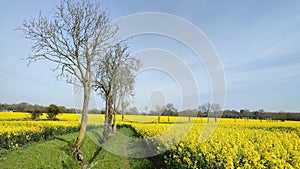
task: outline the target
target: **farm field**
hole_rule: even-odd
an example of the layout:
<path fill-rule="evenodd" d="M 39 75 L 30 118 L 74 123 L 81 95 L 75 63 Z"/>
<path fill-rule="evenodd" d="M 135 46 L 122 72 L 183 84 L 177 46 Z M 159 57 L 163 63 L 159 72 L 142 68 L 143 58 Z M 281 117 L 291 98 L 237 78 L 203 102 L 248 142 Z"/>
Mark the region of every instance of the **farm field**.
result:
<path fill-rule="evenodd" d="M 300 169 L 300 76 L 299 72 L 300 66 L 300 0 L 287 3 L 283 1 L 221 1 L 217 3 L 209 1 L 138 1 L 64 0 L 58 0 L 0 1 L 2 25 L 0 31 L 1 60 L 0 65 L 1 82 L 0 91 L 0 169 Z"/>
<path fill-rule="evenodd" d="M 212 134 L 207 140 L 205 133 L 202 129 L 204 128 L 203 124 L 197 123 L 192 126 L 181 124 L 177 125 L 173 130 L 167 128 L 165 124 L 154 125 L 152 124 L 133 124 L 133 128 L 143 136 L 157 143 L 158 151 L 164 151 L 164 162 L 171 168 L 300 168 L 300 127 L 299 122 L 262 122 L 256 121 L 240 122 L 234 123 L 227 119 L 222 119 L 216 130 Z M 210 126 L 205 128 L 209 130 Z M 187 135 L 184 131 L 188 131 Z"/>
<path fill-rule="evenodd" d="M 155 145 L 155 151 L 158 156 L 156 160 L 160 160 L 159 164 L 165 167 L 172 168 L 300 168 L 300 123 L 295 121 L 268 121 L 235 119 L 220 119 L 216 122 L 212 117 L 207 124 L 207 118 L 169 117 L 161 115 L 159 124 L 156 116 L 125 115 L 124 122 L 121 116 L 117 117 L 120 133 L 132 137 L 141 137 L 146 139 L 148 144 Z M 30 114 L 22 113 L 10 113 L 4 112 L 0 114 L 0 136 L 1 142 L 0 163 L 3 164 L 16 160 L 17 168 L 47 168 L 68 168 L 73 168 L 77 164 L 72 162 L 72 158 L 66 153 L 65 147 L 76 138 L 76 131 L 78 131 L 79 122 L 76 114 L 62 114 L 57 117 L 60 121 L 45 121 L 43 115 L 41 121 L 35 121 L 27 120 Z M 94 160 L 91 164 L 94 164 L 94 168 L 104 168 L 98 165 L 108 162 L 106 167 L 111 168 L 109 165 L 115 165 L 114 161 L 123 161 L 125 165 L 119 168 L 155 168 L 148 158 L 136 159 L 126 158 L 107 152 L 104 149 Z M 98 146 L 87 136 L 83 150 L 89 159 Z M 90 114 L 88 124 L 92 126 L 103 124 L 104 116 L 100 115 Z M 43 155 L 43 159 L 32 154 L 43 153 L 46 148 L 53 153 L 47 153 Z M 129 151 L 133 146 L 128 146 L 122 147 L 123 151 Z M 11 165 L 3 165 L 10 169 L 15 167 Z M 31 165 L 35 160 L 40 161 L 38 164 Z M 142 150 L 141 146 L 136 148 Z M 117 144 L 124 146 L 124 143 Z"/>
<path fill-rule="evenodd" d="M 77 133 L 72 133 L 61 136 L 57 136 L 52 139 L 48 141 L 40 142 L 10 151 L 0 153 L 0 159 L 1 169 L 15 169 L 24 168 L 29 169 L 46 168 L 53 169 L 51 168 L 60 169 L 72 169 L 81 168 L 81 166 L 77 164 L 72 155 L 70 155 L 68 148 L 69 144 L 73 142 L 77 135 Z M 90 168 L 99 168 L 103 169 L 120 168 L 150 168 L 155 165 L 146 159 L 130 159 L 120 156 L 111 153 L 104 150 L 99 152 L 100 153 L 95 156 L 94 152 L 98 152 L 99 148 L 89 137 L 86 136 L 85 143 L 82 147 L 82 151 L 85 155 L 83 163 L 91 162 Z M 123 134 L 131 135 L 132 131 L 125 128 L 119 130 Z M 126 148 L 125 146 L 121 148 Z"/>

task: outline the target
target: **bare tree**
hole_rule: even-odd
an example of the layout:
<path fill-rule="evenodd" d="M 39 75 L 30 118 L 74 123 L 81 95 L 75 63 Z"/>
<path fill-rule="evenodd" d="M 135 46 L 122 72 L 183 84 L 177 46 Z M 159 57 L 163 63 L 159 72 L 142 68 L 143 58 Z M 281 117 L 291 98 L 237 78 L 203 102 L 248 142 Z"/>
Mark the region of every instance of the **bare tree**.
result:
<path fill-rule="evenodd" d="M 211 111 L 211 104 L 210 103 L 206 103 L 200 106 L 199 107 L 199 111 L 205 115 L 203 116 L 209 116 L 209 114 Z"/>
<path fill-rule="evenodd" d="M 219 104 L 211 103 L 206 103 L 200 106 L 199 107 L 200 114 L 203 113 L 208 117 L 207 119 L 209 123 L 209 117 L 213 116 L 215 117 L 215 121 L 217 121 L 217 117 L 218 117 L 222 114 L 221 112 L 221 108 Z"/>
<path fill-rule="evenodd" d="M 217 122 L 217 117 L 221 117 L 222 113 L 221 108 L 219 104 L 213 104 L 215 103 L 211 104 L 211 111 L 213 114 L 215 118 L 215 122 Z"/>
<path fill-rule="evenodd" d="M 24 32 L 26 38 L 33 41 L 32 50 L 33 54 L 27 58 L 30 62 L 40 60 L 47 60 L 56 64 L 55 70 L 59 71 L 58 77 L 65 77 L 68 83 L 75 83 L 83 88 L 83 102 L 81 124 L 75 147 L 78 151 L 81 146 L 85 135 L 88 116 L 88 109 L 93 80 L 93 69 L 103 53 L 107 50 L 108 43 L 114 36 L 117 28 L 111 25 L 107 12 L 102 10 L 98 4 L 87 1 L 63 0 L 54 10 L 53 16 L 49 17 L 41 17 L 41 11 L 39 16 L 29 21 L 25 21 L 18 29 Z M 71 79 L 75 78 L 77 82 Z"/>
<path fill-rule="evenodd" d="M 106 54 L 101 61 L 100 65 L 97 72 L 95 87 L 95 90 L 100 92 L 101 96 L 105 99 L 105 118 L 103 135 L 105 139 L 116 130 L 116 115 L 120 108 L 121 107 L 125 108 L 127 103 L 126 98 L 133 96 L 134 83 L 135 73 L 138 69 L 140 65 L 139 60 L 132 57 L 125 51 L 129 48 L 126 44 L 118 43 L 111 49 Z"/>
<path fill-rule="evenodd" d="M 166 115 L 171 116 L 176 115 L 177 111 L 177 110 L 172 103 L 167 103 L 163 108 L 163 115 Z"/>
<path fill-rule="evenodd" d="M 136 107 L 132 107 L 128 110 L 127 110 L 126 114 L 131 115 L 138 115 L 139 113 L 138 109 Z"/>
<path fill-rule="evenodd" d="M 116 124 L 116 119 L 117 111 L 118 113 L 121 109 L 122 113 L 125 109 L 130 103 L 131 102 L 134 95 L 134 88 L 135 72 L 138 70 L 139 66 L 139 61 L 132 58 L 127 58 L 131 60 L 127 60 L 121 64 L 116 74 L 116 78 L 113 85 L 113 91 L 112 89 L 113 95 L 113 117 L 114 115 L 113 122 L 113 133 L 117 132 L 116 131 L 116 127 L 117 123 Z"/>
<path fill-rule="evenodd" d="M 150 111 L 150 115 L 155 115 L 159 116 L 162 115 L 163 111 L 164 106 L 163 108 L 163 106 L 156 105 L 154 110 L 152 110 Z"/>

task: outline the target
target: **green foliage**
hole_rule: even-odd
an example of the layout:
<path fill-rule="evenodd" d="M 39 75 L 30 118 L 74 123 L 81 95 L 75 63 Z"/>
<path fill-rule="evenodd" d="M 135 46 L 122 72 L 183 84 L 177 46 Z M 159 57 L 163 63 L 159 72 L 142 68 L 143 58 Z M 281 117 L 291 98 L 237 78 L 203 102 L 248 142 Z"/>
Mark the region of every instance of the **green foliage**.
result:
<path fill-rule="evenodd" d="M 47 118 L 50 119 L 55 119 L 58 114 L 63 112 L 60 111 L 63 111 L 63 108 L 61 108 L 53 104 L 52 104 L 48 106 L 47 111 Z"/>
<path fill-rule="evenodd" d="M 73 133 L 67 135 L 56 137 L 52 140 L 32 145 L 25 146 L 25 147 L 10 151 L 6 151 L 0 156 L 0 160 L 1 168 L 5 169 L 18 168 L 52 168 L 59 169 L 68 168 L 76 169 L 83 168 L 83 165 L 89 163 L 89 168 L 99 168 L 103 169 L 118 168 L 124 168 L 125 165 L 127 169 L 128 168 L 159 168 L 148 159 L 132 159 L 116 155 L 109 152 L 103 149 L 97 153 L 95 153 L 99 150 L 99 146 L 89 137 L 85 137 L 85 140 L 81 150 L 84 155 L 83 163 L 78 164 L 70 152 L 70 147 L 74 141 L 78 133 Z M 121 128 L 118 131 L 125 135 L 129 135 L 132 137 L 133 133 L 131 128 Z M 126 149 L 126 145 L 122 144 L 120 149 Z"/>
<path fill-rule="evenodd" d="M 0 103 L 0 111 L 6 111 L 23 112 L 27 112 L 31 113 L 33 110 L 38 109 L 43 109 L 43 113 L 44 112 L 47 110 L 47 106 L 36 105 L 32 105 L 28 103 L 22 102 L 24 103 L 12 104 L 4 104 Z M 76 111 L 80 111 L 81 110 L 76 110 L 73 108 L 66 108 L 63 106 L 57 106 L 59 107 L 61 112 L 64 113 L 76 113 Z"/>
<path fill-rule="evenodd" d="M 43 107 L 38 105 L 30 106 L 32 105 L 28 106 L 25 108 L 24 107 L 24 111 L 29 112 L 31 114 L 31 118 L 32 120 L 36 120 L 40 118 L 40 115 L 41 117 L 44 111 L 45 113 L 46 109 Z"/>
<path fill-rule="evenodd" d="M 9 133 L 7 132 L 0 134 L 0 147 L 6 149 L 10 149 L 17 148 L 30 143 L 42 140 L 47 140 L 52 138 L 55 136 L 70 133 L 74 132 L 79 131 L 79 127 L 65 127 L 61 126 L 59 127 L 48 127 L 43 129 L 42 132 L 35 132 L 29 131 L 15 134 L 13 133 Z"/>
<path fill-rule="evenodd" d="M 38 110 L 30 110 L 32 111 L 27 111 L 31 114 L 31 118 L 32 120 L 36 120 L 44 113 L 42 111 Z"/>

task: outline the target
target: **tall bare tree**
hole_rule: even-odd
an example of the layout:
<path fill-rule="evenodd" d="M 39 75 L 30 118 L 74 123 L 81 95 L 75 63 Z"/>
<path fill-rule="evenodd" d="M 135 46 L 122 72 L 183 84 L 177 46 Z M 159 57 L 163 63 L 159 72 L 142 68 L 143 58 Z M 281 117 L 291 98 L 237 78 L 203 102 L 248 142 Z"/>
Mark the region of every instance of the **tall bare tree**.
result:
<path fill-rule="evenodd" d="M 215 122 L 217 122 L 217 117 L 221 117 L 222 113 L 221 108 L 219 104 L 213 104 L 215 103 L 211 104 L 211 111 L 213 114 L 215 118 Z"/>
<path fill-rule="evenodd" d="M 40 60 L 47 60 L 57 64 L 55 70 L 59 71 L 58 77 L 65 77 L 68 83 L 75 83 L 83 88 L 83 102 L 81 122 L 80 131 L 77 138 L 76 144 L 76 148 L 79 149 L 82 143 L 86 130 L 88 109 L 93 80 L 93 71 L 98 61 L 109 46 L 108 43 L 114 36 L 117 29 L 114 25 L 111 25 L 107 12 L 100 8 L 99 4 L 93 3 L 89 1 L 63 0 L 54 10 L 53 16 L 49 17 L 42 17 L 41 12 L 39 16 L 29 21 L 25 21 L 18 29 L 24 32 L 26 38 L 32 40 L 32 55 L 27 58 L 30 62 Z M 74 78 L 78 81 L 76 82 L 72 79 Z"/>
<path fill-rule="evenodd" d="M 128 46 L 123 43 L 118 43 L 110 51 L 106 53 L 105 57 L 102 58 L 98 71 L 96 78 L 95 89 L 100 92 L 101 96 L 105 99 L 105 115 L 104 130 L 103 132 L 104 138 L 108 138 L 108 136 L 114 132 L 116 128 L 116 115 L 120 108 L 125 108 L 128 100 L 125 100 L 129 97 L 133 96 L 135 73 L 139 68 L 140 64 L 138 60 L 127 53 Z"/>
<path fill-rule="evenodd" d="M 209 121 L 209 117 L 213 116 L 212 115 L 212 112 L 214 117 L 215 115 L 215 121 L 218 121 L 216 119 L 218 118 L 216 117 L 221 117 L 222 113 L 221 108 L 219 104 L 211 103 L 206 103 L 200 106 L 199 107 L 199 111 L 200 115 L 202 113 L 206 114 L 204 115 L 207 116 L 208 123 Z"/>
<path fill-rule="evenodd" d="M 164 106 L 163 107 L 163 114 L 161 115 L 169 116 L 176 115 L 177 114 L 177 110 L 172 103 L 168 103 Z"/>
<path fill-rule="evenodd" d="M 205 116 L 209 116 L 209 114 L 211 111 L 212 104 L 210 103 L 206 103 L 200 106 L 199 107 L 199 111 L 205 115 Z"/>
<path fill-rule="evenodd" d="M 139 67 L 139 61 L 132 58 L 128 58 L 123 64 L 121 64 L 116 74 L 116 77 L 114 81 L 112 93 L 113 101 L 113 133 L 117 132 L 116 131 L 116 125 L 117 127 L 116 118 L 117 112 L 124 111 L 129 105 L 133 98 L 134 94 L 135 71 L 137 71 Z"/>

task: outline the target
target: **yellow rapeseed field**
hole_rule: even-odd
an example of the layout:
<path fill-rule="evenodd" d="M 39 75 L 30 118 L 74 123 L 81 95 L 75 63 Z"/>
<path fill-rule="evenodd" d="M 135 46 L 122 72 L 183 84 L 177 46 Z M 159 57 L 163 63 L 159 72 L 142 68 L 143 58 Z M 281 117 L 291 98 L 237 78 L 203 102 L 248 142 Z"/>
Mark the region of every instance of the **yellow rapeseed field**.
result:
<path fill-rule="evenodd" d="M 277 121 L 268 121 L 236 119 L 217 119 L 211 118 L 209 121 L 205 118 L 171 117 L 163 116 L 159 117 L 155 116 L 125 115 L 124 121 L 122 121 L 122 116 L 118 114 L 117 118 L 118 124 L 124 124 L 131 125 L 134 130 L 140 135 L 156 145 L 157 153 L 163 153 L 165 163 L 171 168 L 300 168 L 300 122 L 292 121 L 287 121 L 283 122 Z M 5 113 L 0 113 L 0 141 L 9 140 L 8 142 L 1 145 L 7 148 L 16 148 L 25 142 L 19 143 L 17 138 L 21 135 L 23 140 L 33 141 L 40 140 L 37 138 L 57 133 L 62 134 L 66 132 L 74 132 L 79 125 L 80 115 L 72 114 L 61 114 L 56 117 L 61 121 L 24 121 L 20 119 L 31 117 L 26 113 Z M 104 120 L 104 115 L 93 114 L 89 114 L 88 125 L 102 125 Z M 46 118 L 45 114 L 41 119 Z"/>
<path fill-rule="evenodd" d="M 38 132 L 42 131 L 45 127 L 51 128 L 55 128 L 60 126 L 63 127 L 74 127 L 79 126 L 79 122 L 77 121 L 0 121 L 0 134 L 6 132 L 14 134 L 25 132 Z"/>
<path fill-rule="evenodd" d="M 279 122 L 252 120 L 247 121 L 240 119 L 235 122 L 233 119 L 221 119 L 216 127 L 214 120 L 210 119 L 210 123 L 205 123 L 205 119 L 196 120 L 196 123 L 176 124 L 131 124 L 138 133 L 152 141 L 156 142 L 158 152 L 168 150 L 164 153 L 165 163 L 171 168 L 300 168 L 300 123 L 291 121 Z"/>
<path fill-rule="evenodd" d="M 0 120 L 4 120 L 15 119 L 19 119 L 30 118 L 30 114 L 29 113 L 17 112 L 0 112 Z"/>

